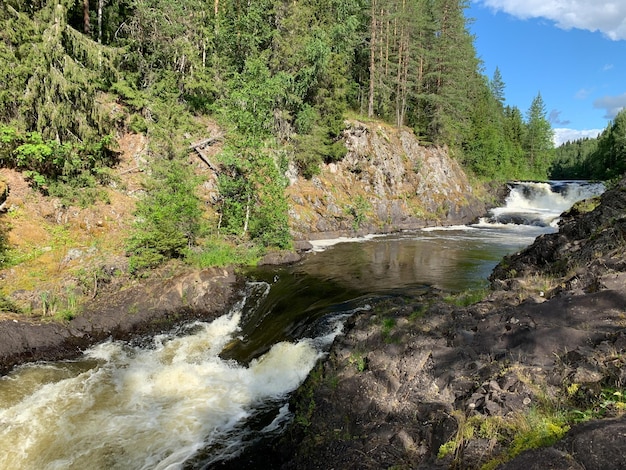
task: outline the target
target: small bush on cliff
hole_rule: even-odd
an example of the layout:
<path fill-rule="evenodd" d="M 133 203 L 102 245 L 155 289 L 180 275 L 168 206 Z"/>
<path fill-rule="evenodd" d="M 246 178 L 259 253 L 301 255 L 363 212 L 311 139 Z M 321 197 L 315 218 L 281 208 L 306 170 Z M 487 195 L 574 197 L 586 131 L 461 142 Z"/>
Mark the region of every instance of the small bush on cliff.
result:
<path fill-rule="evenodd" d="M 62 198 L 68 194 L 69 188 L 77 189 L 95 187 L 97 183 L 107 183 L 110 173 L 106 170 L 117 163 L 117 154 L 113 149 L 113 137 L 109 135 L 89 143 L 60 143 L 53 139 L 45 139 L 40 132 L 22 132 L 12 127 L 0 124 L 0 164 L 21 171 L 33 187 L 47 194 L 53 185 L 56 191 L 54 195 Z"/>
<path fill-rule="evenodd" d="M 8 298 L 6 297 L 2 294 L 0 294 L 0 312 L 7 312 L 20 313 L 21 309 L 12 301 Z"/>

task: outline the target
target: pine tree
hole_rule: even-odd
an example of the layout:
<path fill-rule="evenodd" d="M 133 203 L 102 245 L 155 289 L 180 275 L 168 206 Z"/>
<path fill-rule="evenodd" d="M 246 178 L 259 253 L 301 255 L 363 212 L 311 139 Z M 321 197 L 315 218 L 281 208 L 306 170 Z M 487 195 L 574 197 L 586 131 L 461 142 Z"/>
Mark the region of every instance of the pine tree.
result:
<path fill-rule="evenodd" d="M 496 67 L 489 85 L 491 92 L 495 99 L 499 102 L 501 106 L 504 106 L 505 96 L 505 85 L 500 71 L 498 67 Z"/>
<path fill-rule="evenodd" d="M 592 177 L 607 179 L 617 178 L 626 172 L 626 110 L 622 110 L 617 115 L 612 122 L 609 123 L 606 128 L 600 135 L 597 142 L 597 150 L 589 156 L 590 166 L 593 168 L 592 173 Z"/>
<path fill-rule="evenodd" d="M 12 73 L 13 77 L 7 82 L 15 88 L 4 96 L 0 95 L 1 115 L 5 120 L 16 120 L 24 130 L 40 132 L 45 138 L 60 142 L 91 142 L 99 139 L 110 131 L 111 125 L 99 99 L 100 92 L 115 75 L 111 60 L 115 52 L 95 43 L 68 23 L 69 12 L 64 3 L 49 1 L 36 10 L 32 5 L 25 13 L 6 4 L 0 12 L 2 20 L 12 28 L 1 33 L 0 53 L 8 58 L 7 65 L 13 71 L 1 70 L 2 75 Z"/>
<path fill-rule="evenodd" d="M 527 113 L 526 128 L 524 143 L 524 149 L 528 162 L 530 171 L 535 177 L 543 179 L 547 178 L 549 168 L 552 162 L 554 145 L 553 142 L 553 132 L 550 124 L 546 117 L 545 104 L 539 92 L 533 100 Z"/>

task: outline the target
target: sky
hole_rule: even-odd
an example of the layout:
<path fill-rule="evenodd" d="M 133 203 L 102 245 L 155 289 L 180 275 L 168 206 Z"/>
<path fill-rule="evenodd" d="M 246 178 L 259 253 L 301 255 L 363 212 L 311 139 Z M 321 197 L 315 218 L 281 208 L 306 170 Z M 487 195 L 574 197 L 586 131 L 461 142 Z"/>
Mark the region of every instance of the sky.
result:
<path fill-rule="evenodd" d="M 506 104 L 518 107 L 525 115 L 533 99 L 540 93 L 546 107 L 546 114 L 555 132 L 555 144 L 588 136 L 594 137 L 605 128 L 618 112 L 626 106 L 626 0 L 471 0 L 465 16 L 473 19 L 469 29 L 475 36 L 475 46 L 487 77 L 492 78 L 495 68 L 499 68 L 505 87 Z"/>

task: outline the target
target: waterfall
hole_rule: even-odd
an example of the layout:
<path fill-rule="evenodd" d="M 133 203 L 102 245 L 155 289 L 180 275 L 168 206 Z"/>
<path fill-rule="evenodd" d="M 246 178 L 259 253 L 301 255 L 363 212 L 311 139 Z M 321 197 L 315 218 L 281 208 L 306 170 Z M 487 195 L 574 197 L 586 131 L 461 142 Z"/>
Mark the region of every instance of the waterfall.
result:
<path fill-rule="evenodd" d="M 482 225 L 514 224 L 519 225 L 526 225 L 556 229 L 560 215 L 578 201 L 601 194 L 604 190 L 604 185 L 600 183 L 592 183 L 581 181 L 556 181 L 554 182 L 517 182 L 509 183 L 509 193 L 505 201 L 505 205 L 491 210 L 489 216 L 481 220 Z"/>
<path fill-rule="evenodd" d="M 93 347 L 75 361 L 23 365 L 0 379 L 0 468 L 25 470 L 54 469 L 164 469 L 203 468 L 228 460 L 259 439 L 279 434 L 292 417 L 287 406 L 289 396 L 302 382 L 342 329 L 344 319 L 360 310 L 371 310 L 370 299 L 426 293 L 428 286 L 455 292 L 482 284 L 502 257 L 528 245 L 538 234 L 555 229 L 556 219 L 576 201 L 602 192 L 602 185 L 577 182 L 529 183 L 513 182 L 504 207 L 494 209 L 481 223 L 470 226 L 431 228 L 413 232 L 359 239 L 360 243 L 339 243 L 314 252 L 301 264 L 257 272 L 256 282 L 248 282 L 245 299 L 228 314 L 210 322 L 196 322 L 182 326 L 177 330 L 133 343 L 110 341 Z"/>

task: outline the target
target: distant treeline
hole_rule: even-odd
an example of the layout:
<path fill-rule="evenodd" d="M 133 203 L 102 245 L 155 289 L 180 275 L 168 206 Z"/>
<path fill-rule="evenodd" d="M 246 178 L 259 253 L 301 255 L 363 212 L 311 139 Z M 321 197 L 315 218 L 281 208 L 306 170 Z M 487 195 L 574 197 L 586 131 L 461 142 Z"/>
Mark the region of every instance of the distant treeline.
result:
<path fill-rule="evenodd" d="M 611 180 L 619 177 L 626 172 L 626 110 L 622 110 L 597 138 L 585 138 L 567 142 L 556 149 L 556 155 L 550 175 L 555 179 L 588 179 Z"/>

